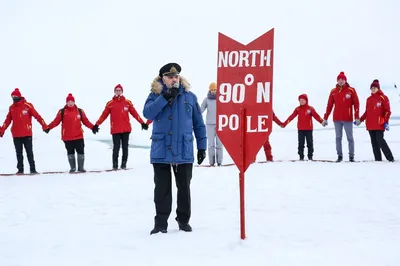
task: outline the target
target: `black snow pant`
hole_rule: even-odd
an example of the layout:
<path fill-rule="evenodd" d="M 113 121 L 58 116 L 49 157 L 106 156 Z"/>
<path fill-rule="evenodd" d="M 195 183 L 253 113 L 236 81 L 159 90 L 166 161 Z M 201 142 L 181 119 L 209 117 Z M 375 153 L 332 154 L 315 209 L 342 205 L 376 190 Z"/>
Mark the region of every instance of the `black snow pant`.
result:
<path fill-rule="evenodd" d="M 118 168 L 118 164 L 119 152 L 122 144 L 122 160 L 121 167 L 126 167 L 126 165 L 128 158 L 128 154 L 129 138 L 130 132 L 124 132 L 126 133 L 122 133 L 112 134 L 113 146 L 113 153 L 112 157 L 113 163 L 113 167 L 114 169 Z"/>
<path fill-rule="evenodd" d="M 309 159 L 312 159 L 314 150 L 313 143 L 313 130 L 298 130 L 298 155 L 300 156 L 300 160 L 304 158 L 304 150 L 305 142 L 307 142 L 307 145 L 308 151 L 307 155 Z"/>
<path fill-rule="evenodd" d="M 382 130 L 369 130 L 370 137 L 371 139 L 371 143 L 375 160 L 376 161 L 382 161 L 382 158 L 381 149 L 384 154 L 387 160 L 389 161 L 393 161 L 394 159 L 393 155 L 385 139 L 384 138 L 384 131 Z"/>
<path fill-rule="evenodd" d="M 155 184 L 154 195 L 154 200 L 156 212 L 155 221 L 155 227 L 167 229 L 168 225 L 168 219 L 170 215 L 172 207 L 172 181 L 171 167 L 174 173 L 177 190 L 177 200 L 176 219 L 180 225 L 189 223 L 191 212 L 191 200 L 190 185 L 192 177 L 192 172 L 193 164 L 187 163 L 189 164 L 181 164 L 177 166 L 172 166 L 169 164 L 153 164 L 154 172 L 154 180 Z"/>
<path fill-rule="evenodd" d="M 75 152 L 78 154 L 84 154 L 84 149 L 85 145 L 84 143 L 84 139 L 76 139 L 78 140 L 64 141 L 66 150 L 68 155 L 72 155 L 76 153 Z"/>
<path fill-rule="evenodd" d="M 15 148 L 17 160 L 17 166 L 18 172 L 19 172 L 23 173 L 24 169 L 24 167 L 23 148 L 25 148 L 25 150 L 30 167 L 30 171 L 36 171 L 35 163 L 34 158 L 33 149 L 32 136 L 28 136 L 24 137 L 19 137 L 13 138 L 13 140 Z"/>

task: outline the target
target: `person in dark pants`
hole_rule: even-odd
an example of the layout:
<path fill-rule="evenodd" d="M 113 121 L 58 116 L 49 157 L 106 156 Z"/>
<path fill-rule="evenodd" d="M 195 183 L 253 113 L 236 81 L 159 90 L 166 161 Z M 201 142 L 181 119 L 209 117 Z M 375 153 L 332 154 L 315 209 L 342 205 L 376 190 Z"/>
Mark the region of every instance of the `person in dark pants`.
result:
<path fill-rule="evenodd" d="M 85 158 L 84 147 L 85 147 L 83 134 L 82 123 L 88 128 L 92 130 L 95 135 L 98 131 L 98 129 L 94 128 L 94 126 L 88 119 L 84 111 L 76 106 L 75 99 L 71 93 L 66 98 L 66 104 L 63 108 L 59 110 L 54 120 L 50 123 L 48 128 L 44 130 L 47 134 L 51 130 L 56 127 L 62 122 L 61 131 L 61 137 L 65 144 L 65 147 L 67 151 L 68 161 L 70 165 L 70 173 L 74 173 L 76 170 L 76 158 L 75 153 L 77 154 L 78 172 L 87 172 L 84 168 L 84 162 Z"/>
<path fill-rule="evenodd" d="M 306 94 L 301 94 L 298 98 L 300 105 L 296 107 L 294 111 L 283 124 L 283 127 L 286 127 L 294 118 L 298 116 L 298 121 L 297 125 L 298 131 L 298 154 L 300 160 L 304 160 L 304 147 L 306 141 L 307 143 L 308 152 L 307 155 L 309 160 L 313 160 L 314 147 L 313 142 L 313 125 L 312 118 L 316 119 L 320 123 L 322 124 L 323 120 L 315 110 L 313 107 L 308 104 L 308 98 Z"/>
<path fill-rule="evenodd" d="M 128 152 L 129 140 L 130 132 L 125 132 L 123 133 L 118 133 L 112 134 L 113 148 L 113 168 L 116 169 L 118 164 L 118 160 L 120 148 L 122 147 L 122 161 L 121 168 L 124 169 L 126 168 L 126 164 L 128 157 Z"/>
<path fill-rule="evenodd" d="M 375 161 L 382 161 L 381 149 L 384 154 L 387 160 L 394 163 L 394 157 L 384 137 L 384 131 L 389 129 L 389 121 L 391 113 L 390 107 L 390 103 L 388 97 L 384 94 L 380 88 L 379 80 L 375 79 L 370 86 L 371 94 L 367 99 L 366 105 L 366 109 L 364 113 L 361 117 L 359 121 L 355 120 L 354 124 L 358 126 L 364 121 L 366 121 L 366 128 L 369 132 L 373 152 Z"/>
<path fill-rule="evenodd" d="M 0 137 L 2 137 L 9 126 L 12 123 L 11 131 L 13 138 L 16 153 L 18 174 L 24 174 L 23 151 L 24 147 L 30 167 L 30 174 L 37 174 L 33 151 L 32 134 L 32 116 L 42 125 L 43 130 L 47 128 L 47 125 L 43 119 L 35 109 L 33 105 L 24 98 L 17 87 L 11 94 L 14 103 L 9 107 L 9 111 L 3 125 L 0 130 Z"/>
<path fill-rule="evenodd" d="M 197 146 L 197 158 L 198 164 L 202 163 L 206 156 L 207 138 L 206 129 L 196 95 L 190 91 L 190 84 L 180 75 L 181 67 L 175 63 L 169 63 L 161 68 L 158 75 L 154 80 L 151 87 L 151 92 L 146 101 L 143 112 L 144 116 L 153 122 L 152 140 L 150 154 L 150 161 L 153 165 L 155 186 L 154 193 L 154 200 L 156 212 L 154 228 L 149 234 L 167 233 L 168 221 L 171 212 L 172 198 L 172 180 L 171 168 L 173 172 L 178 192 L 177 199 L 176 221 L 178 222 L 179 229 L 188 232 L 193 231 L 189 223 L 191 215 L 191 203 L 190 186 L 194 159 L 193 136 L 194 130 Z"/>
<path fill-rule="evenodd" d="M 142 130 L 148 130 L 148 125 L 152 122 L 150 121 L 144 122 L 134 107 L 131 101 L 127 99 L 123 96 L 123 87 L 119 83 L 114 89 L 114 96 L 112 100 L 107 103 L 105 109 L 96 123 L 93 130 L 98 130 L 99 125 L 101 125 L 107 118 L 110 114 L 111 131 L 113 143 L 113 147 L 112 164 L 114 170 L 118 169 L 118 162 L 119 152 L 122 144 L 122 156 L 121 169 L 126 169 L 127 165 L 128 156 L 129 136 L 132 130 L 129 115 L 130 114 L 141 124 Z"/>

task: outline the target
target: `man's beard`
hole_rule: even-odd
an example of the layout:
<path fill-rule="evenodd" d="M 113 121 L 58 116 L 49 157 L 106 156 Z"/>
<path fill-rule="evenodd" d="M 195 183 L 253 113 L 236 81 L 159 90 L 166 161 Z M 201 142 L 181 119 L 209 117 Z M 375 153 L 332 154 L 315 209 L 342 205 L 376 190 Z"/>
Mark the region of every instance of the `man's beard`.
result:
<path fill-rule="evenodd" d="M 176 82 L 174 83 L 169 86 L 166 87 L 169 89 L 174 88 L 178 89 L 180 87 L 180 83 L 178 82 Z"/>

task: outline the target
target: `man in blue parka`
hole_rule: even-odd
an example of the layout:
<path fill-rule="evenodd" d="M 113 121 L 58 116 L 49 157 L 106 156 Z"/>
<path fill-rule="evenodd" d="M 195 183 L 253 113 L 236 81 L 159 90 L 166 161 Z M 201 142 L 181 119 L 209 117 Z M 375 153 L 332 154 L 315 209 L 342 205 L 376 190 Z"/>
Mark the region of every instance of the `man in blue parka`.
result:
<path fill-rule="evenodd" d="M 152 83 L 151 90 L 144 107 L 143 113 L 146 118 L 153 121 L 152 139 L 150 155 L 150 160 L 153 165 L 155 186 L 154 193 L 154 199 L 156 211 L 155 222 L 154 228 L 150 234 L 154 234 L 159 232 L 166 233 L 168 225 L 168 219 L 170 215 L 172 206 L 172 196 L 171 167 L 174 173 L 177 189 L 177 202 L 176 219 L 180 230 L 188 232 L 192 231 L 189 221 L 191 214 L 191 208 L 190 185 L 194 160 L 194 143 L 193 131 L 195 135 L 197 146 L 197 158 L 198 164 L 202 163 L 206 156 L 206 149 L 207 145 L 206 134 L 206 128 L 200 110 L 196 95 L 190 91 L 190 85 L 184 78 L 180 76 L 181 68 L 177 63 L 170 63 L 165 65 L 159 70 L 159 74 Z"/>

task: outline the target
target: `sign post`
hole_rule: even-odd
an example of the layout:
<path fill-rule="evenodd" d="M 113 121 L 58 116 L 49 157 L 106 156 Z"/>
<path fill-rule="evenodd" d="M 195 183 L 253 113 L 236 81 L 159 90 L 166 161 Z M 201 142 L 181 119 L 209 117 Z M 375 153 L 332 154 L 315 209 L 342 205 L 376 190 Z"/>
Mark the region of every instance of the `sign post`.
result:
<path fill-rule="evenodd" d="M 217 109 L 217 134 L 232 159 L 239 170 L 241 239 L 245 239 L 245 173 L 251 163 L 255 162 L 256 155 L 270 134 L 272 129 L 273 56 L 274 48 L 274 28 L 269 31 L 247 45 L 242 44 L 220 33 L 218 39 Z"/>

